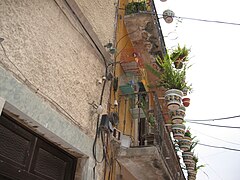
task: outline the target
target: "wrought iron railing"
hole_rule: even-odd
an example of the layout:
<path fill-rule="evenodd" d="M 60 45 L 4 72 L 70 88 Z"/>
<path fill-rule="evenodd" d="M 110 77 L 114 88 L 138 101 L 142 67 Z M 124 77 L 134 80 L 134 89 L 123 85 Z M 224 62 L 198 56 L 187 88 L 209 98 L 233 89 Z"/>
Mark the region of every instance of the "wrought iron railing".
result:
<path fill-rule="evenodd" d="M 183 172 L 181 168 L 179 159 L 169 133 L 167 132 L 162 114 L 161 108 L 157 94 L 155 92 L 153 93 L 154 97 L 155 109 L 157 124 L 156 138 L 158 138 L 158 144 L 159 152 L 162 155 L 163 159 L 172 175 L 174 180 L 179 180 L 184 178 Z M 177 166 L 176 164 L 177 162 Z"/>
<path fill-rule="evenodd" d="M 121 95 L 131 99 L 130 108 L 136 107 L 139 108 L 144 108 L 135 112 L 140 113 L 133 118 L 137 118 L 140 126 L 141 126 L 140 120 L 146 125 L 139 128 L 139 138 L 134 140 L 140 142 L 132 146 L 138 147 L 153 146 L 157 147 L 160 154 L 173 179 L 176 180 L 185 179 L 181 168 L 179 159 L 169 133 L 167 132 L 162 114 L 161 107 L 157 94 L 154 92 L 140 92 L 138 93 Z M 149 123 L 149 114 L 152 114 L 155 120 L 154 125 Z M 151 101 L 147 101 L 152 97 L 153 99 L 153 103 L 148 103 Z M 145 113 L 145 116 L 142 116 L 141 113 Z M 143 101 L 145 101 L 145 105 L 142 104 Z M 149 132 L 149 128 L 153 129 Z"/>

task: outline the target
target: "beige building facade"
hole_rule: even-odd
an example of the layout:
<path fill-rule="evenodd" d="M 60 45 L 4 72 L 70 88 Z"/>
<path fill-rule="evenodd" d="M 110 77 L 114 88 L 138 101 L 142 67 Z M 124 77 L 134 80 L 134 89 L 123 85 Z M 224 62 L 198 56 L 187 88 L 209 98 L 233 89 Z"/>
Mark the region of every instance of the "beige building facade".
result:
<path fill-rule="evenodd" d="M 74 179 L 94 179 L 93 169 L 95 165 L 92 150 L 98 116 L 92 104 L 102 104 L 103 108 L 103 112 L 107 112 L 107 107 L 110 89 L 110 81 L 105 83 L 98 83 L 106 73 L 106 65 L 112 62 L 112 58 L 104 45 L 115 40 L 115 19 L 117 6 L 115 0 L 100 0 L 96 1 L 78 0 L 4 0 L 0 2 L 0 35 L 1 41 L 0 55 L 1 59 L 0 68 L 0 109 L 2 113 L 12 118 L 18 123 L 25 128 L 45 139 L 70 155 L 77 161 L 76 170 L 74 173 Z M 103 166 L 99 165 L 96 168 L 96 173 L 95 178 L 99 179 L 103 178 Z M 101 155 L 100 148 L 97 151 L 97 155 Z"/>

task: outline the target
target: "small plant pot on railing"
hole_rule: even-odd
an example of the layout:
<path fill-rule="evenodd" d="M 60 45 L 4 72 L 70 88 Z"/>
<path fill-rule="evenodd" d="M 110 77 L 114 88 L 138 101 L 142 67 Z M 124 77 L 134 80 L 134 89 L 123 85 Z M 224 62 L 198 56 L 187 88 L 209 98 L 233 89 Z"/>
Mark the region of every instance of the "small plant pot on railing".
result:
<path fill-rule="evenodd" d="M 179 109 L 178 109 L 174 111 L 170 111 L 170 113 L 169 113 L 172 120 L 172 123 L 175 124 L 182 124 L 185 116 L 185 110 L 186 110 L 184 106 L 180 106 Z"/>
<path fill-rule="evenodd" d="M 186 165 L 186 162 L 192 162 L 193 160 L 193 152 L 183 152 L 182 155 L 183 160 Z"/>
<path fill-rule="evenodd" d="M 172 124 L 172 127 L 173 137 L 178 140 L 182 139 L 185 133 L 185 125 L 183 124 Z"/>
<path fill-rule="evenodd" d="M 180 105 L 181 105 L 182 101 L 183 92 L 177 89 L 171 89 L 165 92 L 165 100 L 167 104 L 168 109 L 173 111 L 179 109 Z"/>
<path fill-rule="evenodd" d="M 195 166 L 195 162 L 193 160 L 191 161 L 186 161 L 185 163 L 187 171 L 190 172 L 194 171 Z"/>
<path fill-rule="evenodd" d="M 196 177 L 197 171 L 188 171 L 188 180 L 196 180 Z"/>
<path fill-rule="evenodd" d="M 192 139 L 190 137 L 184 136 L 180 141 L 179 139 L 179 143 L 178 143 L 181 150 L 184 151 L 188 151 L 190 148 Z"/>

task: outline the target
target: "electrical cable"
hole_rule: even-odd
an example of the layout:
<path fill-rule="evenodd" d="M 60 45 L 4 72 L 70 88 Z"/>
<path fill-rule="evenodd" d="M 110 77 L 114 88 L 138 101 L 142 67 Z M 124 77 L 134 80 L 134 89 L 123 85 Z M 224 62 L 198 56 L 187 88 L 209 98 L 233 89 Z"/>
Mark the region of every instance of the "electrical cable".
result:
<path fill-rule="evenodd" d="M 205 22 L 214 23 L 224 24 L 231 25 L 238 25 L 239 27 L 240 23 L 230 22 L 222 21 L 214 20 L 210 20 L 195 18 L 185 17 L 175 16 L 171 16 L 175 18 L 190 20 L 197 21 Z M 163 18 L 163 14 L 156 14 L 158 15 L 162 16 L 160 17 Z"/>
<path fill-rule="evenodd" d="M 138 27 L 137 29 L 129 33 L 127 33 L 124 35 L 117 41 L 116 46 L 117 47 L 120 41 L 125 37 L 138 31 L 139 29 Z"/>
<path fill-rule="evenodd" d="M 130 41 L 129 39 L 128 39 L 124 46 L 118 53 L 115 57 L 116 59 L 126 47 L 127 45 Z"/>
<path fill-rule="evenodd" d="M 188 123 L 192 123 L 202 125 L 212 126 L 217 127 L 227 128 L 240 129 L 240 127 L 232 126 L 228 126 L 218 125 L 203 123 L 195 122 L 191 122 L 187 121 Z"/>
<path fill-rule="evenodd" d="M 221 141 L 232 144 L 236 145 L 240 145 L 239 143 L 236 143 L 228 141 L 218 138 L 205 134 L 195 129 L 190 128 L 193 130 L 208 137 Z"/>
<path fill-rule="evenodd" d="M 99 114 L 97 118 L 96 128 L 95 137 L 94 139 L 92 151 L 95 162 L 95 164 L 93 168 L 93 179 L 96 179 L 95 174 L 96 176 L 96 169 L 97 163 L 102 163 L 104 161 L 105 157 L 105 151 L 103 146 L 103 155 L 101 161 L 97 160 L 97 154 L 96 156 L 97 149 L 96 145 L 97 141 L 98 138 L 101 133 L 100 128 L 99 130 L 100 116 Z M 100 96 L 99 105 L 102 105 L 104 92 L 105 91 L 106 81 L 106 79 L 103 83 L 101 94 Z M 107 76 L 108 67 L 106 61 L 107 60 L 104 60 L 105 64 L 105 76 Z M 102 137 L 101 135 L 100 138 Z M 102 142 L 103 144 L 103 139 Z"/>
<path fill-rule="evenodd" d="M 228 22 L 223 21 L 213 20 L 200 19 L 196 18 L 182 17 L 174 16 L 174 17 L 188 20 L 200 21 L 204 22 L 215 23 L 225 24 L 232 25 L 238 25 L 239 27 L 240 23 Z"/>
<path fill-rule="evenodd" d="M 217 177 L 218 175 L 219 180 L 221 180 L 219 179 L 223 180 L 221 176 L 211 167 L 209 163 L 207 163 L 207 159 L 206 161 L 205 157 L 202 157 L 199 155 L 200 158 L 204 160 L 204 164 L 206 164 L 214 173 L 214 175 L 215 173 Z M 201 170 L 201 169 L 200 168 L 200 170 Z M 203 172 L 204 172 L 204 171 L 203 170 Z M 209 177 L 208 178 L 209 180 Z"/>
<path fill-rule="evenodd" d="M 230 119 L 236 118 L 240 117 L 240 115 L 234 115 L 236 116 L 232 116 L 220 118 L 210 119 L 196 120 L 187 119 L 188 122 L 201 121 L 216 121 Z"/>
<path fill-rule="evenodd" d="M 210 145 L 199 143 L 198 144 L 198 145 L 202 145 L 203 146 L 215 148 L 228 150 L 235 151 L 240 151 L 240 149 L 228 148 L 229 147 L 219 146 Z"/>

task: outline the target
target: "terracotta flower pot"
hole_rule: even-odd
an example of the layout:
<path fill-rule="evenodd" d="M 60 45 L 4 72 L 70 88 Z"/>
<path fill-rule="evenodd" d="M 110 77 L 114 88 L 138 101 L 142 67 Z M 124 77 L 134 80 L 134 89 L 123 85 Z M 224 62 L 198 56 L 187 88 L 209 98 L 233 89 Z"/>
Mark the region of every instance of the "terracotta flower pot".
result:
<path fill-rule="evenodd" d="M 173 136 L 175 139 L 179 140 L 183 138 L 185 132 L 185 128 L 186 128 L 184 124 L 172 124 L 172 128 Z"/>
<path fill-rule="evenodd" d="M 185 108 L 186 107 L 182 106 L 180 108 L 174 111 L 170 111 L 169 113 L 172 120 L 172 123 L 175 124 L 182 124 L 183 120 L 185 116 Z"/>
<path fill-rule="evenodd" d="M 183 92 L 177 89 L 171 89 L 165 92 L 165 100 L 167 104 L 167 106 L 169 110 L 174 110 L 172 111 L 179 109 L 180 105 L 181 105 L 182 101 Z"/>
<path fill-rule="evenodd" d="M 179 143 L 178 143 L 181 150 L 186 151 L 188 151 L 190 148 L 191 143 L 192 139 L 190 137 L 186 136 L 184 136 L 180 141 L 179 139 Z"/>
<path fill-rule="evenodd" d="M 183 98 L 182 101 L 184 106 L 187 107 L 190 105 L 190 98 Z"/>

